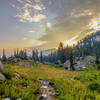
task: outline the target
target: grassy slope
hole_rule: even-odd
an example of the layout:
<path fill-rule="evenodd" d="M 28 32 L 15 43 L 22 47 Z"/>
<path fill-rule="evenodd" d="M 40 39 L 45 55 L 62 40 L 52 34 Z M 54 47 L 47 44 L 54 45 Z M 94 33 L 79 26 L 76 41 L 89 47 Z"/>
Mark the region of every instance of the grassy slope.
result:
<path fill-rule="evenodd" d="M 91 90 L 87 88 L 87 85 L 81 83 L 80 81 L 74 80 L 74 77 L 79 76 L 77 75 L 83 72 L 78 72 L 66 71 L 61 69 L 50 67 L 52 66 L 44 65 L 37 65 L 30 67 L 25 67 L 13 65 L 5 65 L 5 72 L 3 72 L 10 75 L 9 76 L 9 78 L 12 77 L 12 80 L 8 80 L 4 82 L 0 81 L 0 100 L 5 97 L 9 97 L 13 99 L 11 100 L 15 100 L 15 99 L 20 97 L 24 100 L 35 100 L 37 95 L 39 91 L 40 86 L 39 83 L 38 79 L 47 79 L 53 84 L 58 96 L 57 97 L 58 100 L 100 100 L 99 96 L 99 93 Z M 99 99 L 95 99 L 96 97 L 99 98 Z M 10 71 L 10 73 L 12 73 L 13 74 L 9 74 Z M 8 71 L 8 73 L 6 72 Z"/>

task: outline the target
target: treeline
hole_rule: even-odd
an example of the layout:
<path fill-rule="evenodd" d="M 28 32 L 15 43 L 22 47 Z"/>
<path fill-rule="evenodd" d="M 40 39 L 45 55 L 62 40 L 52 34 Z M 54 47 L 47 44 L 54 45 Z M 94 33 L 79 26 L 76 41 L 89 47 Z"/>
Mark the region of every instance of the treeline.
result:
<path fill-rule="evenodd" d="M 38 50 L 32 50 L 32 51 L 31 55 L 28 54 L 26 48 L 25 50 L 21 50 L 17 49 L 13 51 L 15 52 L 11 55 L 13 56 L 7 57 L 5 49 L 3 49 L 2 58 L 1 56 L 1 61 L 5 62 L 8 61 L 12 61 L 12 62 L 16 60 L 16 61 L 25 60 L 33 60 L 35 62 L 39 62 L 43 63 L 43 56 L 42 51 L 38 52 Z"/>
<path fill-rule="evenodd" d="M 98 32 L 95 34 L 90 35 L 83 39 L 84 40 L 79 41 L 77 45 L 70 46 L 66 46 L 66 48 L 62 42 L 60 42 L 60 43 L 57 50 L 56 51 L 52 53 L 47 56 L 43 56 L 43 52 L 42 51 L 40 52 L 37 50 L 32 50 L 32 51 L 31 55 L 28 55 L 27 50 L 20 50 L 18 49 L 14 50 L 14 54 L 10 57 L 8 59 L 5 53 L 5 51 L 3 48 L 3 55 L 1 59 L 3 61 L 10 60 L 10 61 L 12 60 L 13 62 L 13 58 L 15 61 L 15 59 L 20 60 L 31 60 L 35 62 L 46 63 L 60 64 L 61 65 L 65 63 L 67 61 L 71 62 L 70 63 L 70 67 L 73 71 L 74 69 L 74 67 L 73 67 L 75 63 L 79 60 L 83 59 L 88 56 L 92 56 L 96 57 L 96 63 L 100 63 L 100 38 L 99 40 L 100 36 L 100 32 Z"/>
<path fill-rule="evenodd" d="M 74 67 L 74 62 L 75 56 L 73 52 L 74 45 L 72 46 L 66 46 L 66 48 L 62 42 L 60 42 L 59 46 L 56 52 L 53 53 L 45 57 L 44 58 L 45 63 L 46 62 L 58 64 L 62 65 L 63 64 L 68 60 L 70 61 L 70 69 L 75 70 Z"/>
<path fill-rule="evenodd" d="M 44 56 L 44 61 L 46 61 L 52 63 L 59 64 L 57 63 L 61 64 L 64 64 L 68 59 L 70 62 L 70 66 L 73 71 L 74 69 L 73 65 L 77 62 L 76 61 L 83 59 L 88 56 L 92 56 L 96 57 L 96 63 L 100 63 L 100 40 L 97 40 L 97 37 L 100 37 L 100 32 L 95 33 L 97 34 L 93 34 L 88 36 L 82 40 L 78 42 L 78 44 L 76 46 L 74 45 L 70 47 L 71 46 L 67 46 L 65 47 L 62 42 L 59 44 L 58 49 L 57 51 L 45 57 Z"/>

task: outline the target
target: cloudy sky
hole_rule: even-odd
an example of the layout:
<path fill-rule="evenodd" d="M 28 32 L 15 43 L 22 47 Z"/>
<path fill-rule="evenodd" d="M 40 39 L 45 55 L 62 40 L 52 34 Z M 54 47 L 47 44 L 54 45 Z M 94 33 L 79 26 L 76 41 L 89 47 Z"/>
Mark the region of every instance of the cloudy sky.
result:
<path fill-rule="evenodd" d="M 69 40 L 69 41 L 73 41 L 75 42 L 80 40 L 86 36 L 99 30 L 100 30 L 100 0 L 0 0 L 0 48 L 15 48 L 34 47 L 42 47 L 43 49 L 47 49 L 57 47 L 60 41 L 62 41 L 64 43 Z"/>

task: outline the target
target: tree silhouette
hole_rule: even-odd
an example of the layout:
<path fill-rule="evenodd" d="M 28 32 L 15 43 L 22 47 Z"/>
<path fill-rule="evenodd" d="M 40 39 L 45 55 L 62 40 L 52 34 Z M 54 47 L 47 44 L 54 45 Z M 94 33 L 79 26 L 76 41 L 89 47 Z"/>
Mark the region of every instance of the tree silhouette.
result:
<path fill-rule="evenodd" d="M 70 58 L 69 56 L 70 60 L 70 69 L 74 71 L 75 70 L 74 65 L 74 57 L 73 52 L 71 47 L 70 50 Z"/>
<path fill-rule="evenodd" d="M 40 55 L 40 62 L 43 63 L 43 52 L 41 50 Z"/>
<path fill-rule="evenodd" d="M 7 60 L 5 52 L 5 49 L 3 49 L 3 52 L 2 61 L 6 61 Z"/>

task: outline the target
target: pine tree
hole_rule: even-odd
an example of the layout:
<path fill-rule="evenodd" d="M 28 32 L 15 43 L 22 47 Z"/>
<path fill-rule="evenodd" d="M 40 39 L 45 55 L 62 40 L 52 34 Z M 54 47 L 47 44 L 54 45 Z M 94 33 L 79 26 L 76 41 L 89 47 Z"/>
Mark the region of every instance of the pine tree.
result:
<path fill-rule="evenodd" d="M 74 71 L 75 70 L 74 65 L 74 60 L 72 48 L 70 50 L 70 69 Z"/>
<path fill-rule="evenodd" d="M 24 54 L 23 50 L 20 50 L 19 55 L 20 59 L 24 59 Z"/>
<path fill-rule="evenodd" d="M 96 62 L 97 64 L 100 63 L 99 58 L 100 58 L 100 54 L 99 51 L 96 51 Z"/>
<path fill-rule="evenodd" d="M 14 57 L 18 56 L 17 55 L 16 50 L 14 50 Z"/>
<path fill-rule="evenodd" d="M 41 50 L 40 55 L 40 62 L 43 63 L 43 54 Z"/>
<path fill-rule="evenodd" d="M 24 60 L 27 60 L 27 50 L 25 48 L 24 55 Z"/>
<path fill-rule="evenodd" d="M 36 61 L 39 61 L 38 52 L 38 50 L 36 50 Z"/>
<path fill-rule="evenodd" d="M 32 59 L 35 63 L 36 62 L 35 57 L 35 52 L 36 51 L 32 50 Z"/>
<path fill-rule="evenodd" d="M 19 51 L 17 47 L 16 57 L 19 57 Z"/>
<path fill-rule="evenodd" d="M 64 47 L 62 42 L 60 42 L 58 49 L 58 55 L 57 53 L 58 57 L 58 61 L 59 59 L 61 62 L 62 65 L 66 60 L 66 49 Z"/>
<path fill-rule="evenodd" d="M 2 61 L 6 61 L 7 60 L 5 52 L 5 49 L 3 49 L 3 52 Z"/>
<path fill-rule="evenodd" d="M 64 48 L 63 43 L 61 41 L 58 48 L 58 50 L 63 50 Z"/>

